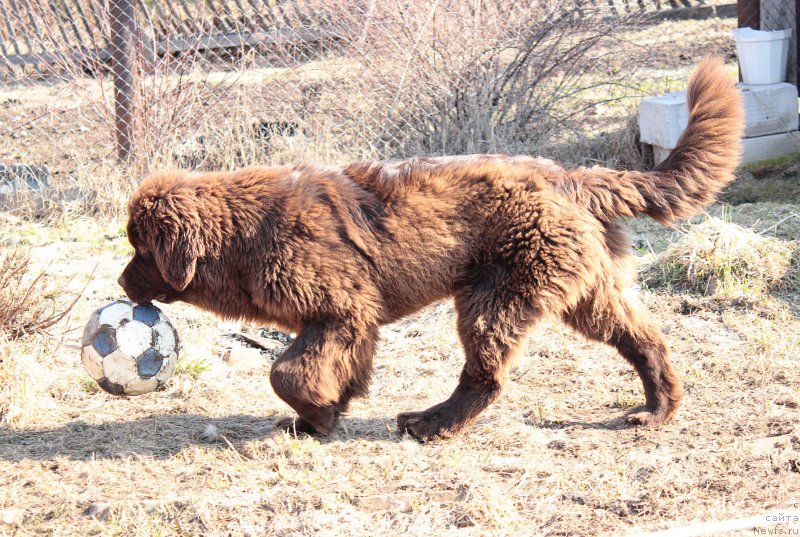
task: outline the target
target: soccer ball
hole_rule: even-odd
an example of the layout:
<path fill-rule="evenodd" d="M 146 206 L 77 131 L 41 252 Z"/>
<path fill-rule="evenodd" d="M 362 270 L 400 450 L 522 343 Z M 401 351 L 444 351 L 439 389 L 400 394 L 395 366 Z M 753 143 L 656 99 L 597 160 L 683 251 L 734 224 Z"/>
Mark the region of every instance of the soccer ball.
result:
<path fill-rule="evenodd" d="M 99 309 L 93 313 L 83 332 L 82 341 L 82 362 L 87 371 L 97 382 L 102 389 L 114 395 L 137 395 L 150 392 L 164 385 L 173 372 L 179 351 L 179 343 L 176 331 L 166 316 L 156 307 L 151 304 L 135 304 L 127 300 L 118 300 Z"/>

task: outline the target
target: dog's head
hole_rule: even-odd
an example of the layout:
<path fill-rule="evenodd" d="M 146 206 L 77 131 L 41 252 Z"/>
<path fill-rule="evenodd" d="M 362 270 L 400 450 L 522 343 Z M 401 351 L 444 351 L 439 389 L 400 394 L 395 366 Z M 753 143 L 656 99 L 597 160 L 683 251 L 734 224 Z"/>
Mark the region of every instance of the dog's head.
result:
<path fill-rule="evenodd" d="M 124 270 L 118 282 L 132 301 L 139 303 L 155 300 L 168 303 L 180 299 L 182 294 L 194 279 L 198 260 L 206 253 L 202 238 L 202 213 L 195 190 L 188 178 L 182 173 L 159 173 L 144 180 L 129 202 L 127 232 L 129 240 L 134 249 L 133 257 Z"/>

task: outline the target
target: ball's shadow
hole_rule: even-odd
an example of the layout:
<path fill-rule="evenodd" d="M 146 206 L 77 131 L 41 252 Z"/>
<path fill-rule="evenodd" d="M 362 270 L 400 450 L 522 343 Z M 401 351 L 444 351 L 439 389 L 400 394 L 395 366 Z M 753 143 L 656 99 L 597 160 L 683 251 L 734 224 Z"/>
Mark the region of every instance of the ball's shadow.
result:
<path fill-rule="evenodd" d="M 192 414 L 180 415 L 158 415 L 130 421 L 90 424 L 79 419 L 56 428 L 18 430 L 0 427 L 0 460 L 12 461 L 31 460 L 49 460 L 60 456 L 78 460 L 125 458 L 132 455 L 166 459 L 193 445 L 217 449 L 240 449 L 246 442 L 270 438 L 277 435 L 291 434 L 272 428 L 277 418 L 246 415 L 235 415 L 218 418 Z M 404 437 L 397 433 L 394 418 L 380 418 L 366 419 L 351 417 L 341 421 L 331 435 L 315 437 L 322 444 L 355 440 L 399 442 Z M 305 438 L 304 434 L 296 438 Z"/>

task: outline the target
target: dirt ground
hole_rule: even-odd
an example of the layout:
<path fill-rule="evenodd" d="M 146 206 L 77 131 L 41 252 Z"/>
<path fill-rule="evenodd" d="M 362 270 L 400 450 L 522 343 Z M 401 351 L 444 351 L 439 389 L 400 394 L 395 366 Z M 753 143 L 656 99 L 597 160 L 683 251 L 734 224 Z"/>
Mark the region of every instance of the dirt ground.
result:
<path fill-rule="evenodd" d="M 675 423 L 655 429 L 625 427 L 623 413 L 644 401 L 641 386 L 631 367 L 610 348 L 584 340 L 557 322 L 545 321 L 535 328 L 500 400 L 483 413 L 474 428 L 452 440 L 422 445 L 396 432 L 395 415 L 402 411 L 423 409 L 445 399 L 455 386 L 463 361 L 450 302 L 439 303 L 382 330 L 370 397 L 357 401 L 332 435 L 318 439 L 272 431 L 272 423 L 290 409 L 273 394 L 267 377 L 275 352 L 260 352 L 229 336 L 231 329 L 258 332 L 262 327 L 230 325 L 185 304 L 164 306 L 184 342 L 178 370 L 163 391 L 132 398 L 117 398 L 98 390 L 81 366 L 78 339 L 92 310 L 122 295 L 115 282 L 130 254 L 122 219 L 65 210 L 54 221 L 27 220 L 14 210 L 0 212 L 0 248 L 24 247 L 32 252 L 32 276 L 45 271 L 52 294 L 81 295 L 69 318 L 50 332 L 0 344 L 0 535 L 562 535 L 622 535 L 753 515 L 766 518 L 764 513 L 800 508 L 800 291 L 740 297 L 710 297 L 659 288 L 641 290 L 642 299 L 660 322 L 687 395 Z M 708 212 L 785 241 L 800 241 L 800 189 L 796 162 L 743 172 L 722 198 L 733 206 L 714 205 Z M 728 36 L 734 20 L 664 22 L 640 35 L 671 69 L 650 65 L 654 93 L 676 89 L 705 49 L 731 54 Z M 39 143 L 39 127 L 0 137 L 2 158 L 103 160 L 109 148 L 92 124 L 73 120 L 80 112 L 65 100 L 62 113 L 54 112 L 52 134 L 63 139 L 55 154 Z M 62 90 L 51 88 L 32 96 L 0 95 L 0 122 L 17 125 L 37 117 Z M 687 228 L 665 229 L 647 220 L 631 221 L 633 243 L 643 258 L 657 254 L 682 237 Z M 788 521 L 774 528 L 800 533 L 800 522 Z M 699 47 L 673 47 L 675 42 L 701 40 Z"/>
<path fill-rule="evenodd" d="M 164 307 L 184 341 L 183 365 L 164 391 L 133 398 L 117 398 L 96 390 L 83 372 L 77 348 L 80 329 L 93 309 L 121 295 L 114 281 L 130 255 L 120 220 L 107 225 L 80 216 L 55 229 L 2 216 L 2 244 L 32 246 L 35 267 L 46 271 L 52 285 L 74 293 L 86 288 L 67 325 L 46 336 L 28 337 L 6 348 L 2 366 L 14 374 L 3 388 L 7 404 L 0 431 L 0 534 L 249 535 L 273 534 L 388 535 L 395 534 L 480 535 L 496 534 L 611 535 L 749 515 L 800 506 L 800 391 L 798 387 L 800 336 L 800 296 L 770 295 L 750 301 L 677 294 L 658 289 L 641 291 L 643 299 L 661 323 L 686 387 L 686 400 L 676 422 L 658 429 L 626 428 L 620 417 L 644 398 L 633 370 L 609 348 L 583 340 L 556 322 L 544 322 L 530 335 L 527 352 L 514 368 L 507 392 L 466 434 L 449 441 L 423 445 L 396 433 L 394 418 L 399 411 L 424 408 L 445 399 L 454 386 L 463 361 L 450 302 L 440 303 L 383 330 L 370 398 L 358 401 L 333 435 L 323 439 L 272 432 L 272 421 L 289 410 L 272 392 L 267 378 L 272 356 L 245 349 L 223 334 L 231 327 L 191 307 L 177 304 Z M 779 204 L 769 200 L 735 206 L 729 212 L 729 219 L 789 240 L 798 238 L 800 200 L 795 196 Z M 639 220 L 632 222 L 634 240 L 658 252 L 681 234 Z M 774 181 L 761 177 L 769 186 L 786 178 L 786 171 L 773 171 Z"/>

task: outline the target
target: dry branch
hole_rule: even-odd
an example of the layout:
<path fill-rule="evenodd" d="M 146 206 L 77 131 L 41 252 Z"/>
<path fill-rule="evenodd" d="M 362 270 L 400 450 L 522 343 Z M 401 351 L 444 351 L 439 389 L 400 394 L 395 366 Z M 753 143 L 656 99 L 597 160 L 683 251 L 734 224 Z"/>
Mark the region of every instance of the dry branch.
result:
<path fill-rule="evenodd" d="M 12 340 L 34 333 L 45 333 L 68 315 L 80 297 L 81 292 L 69 301 L 63 299 L 59 291 L 47 288 L 45 280 L 45 270 L 30 278 L 30 256 L 21 250 L 16 249 L 9 252 L 0 253 L 0 331 L 6 337 Z"/>

